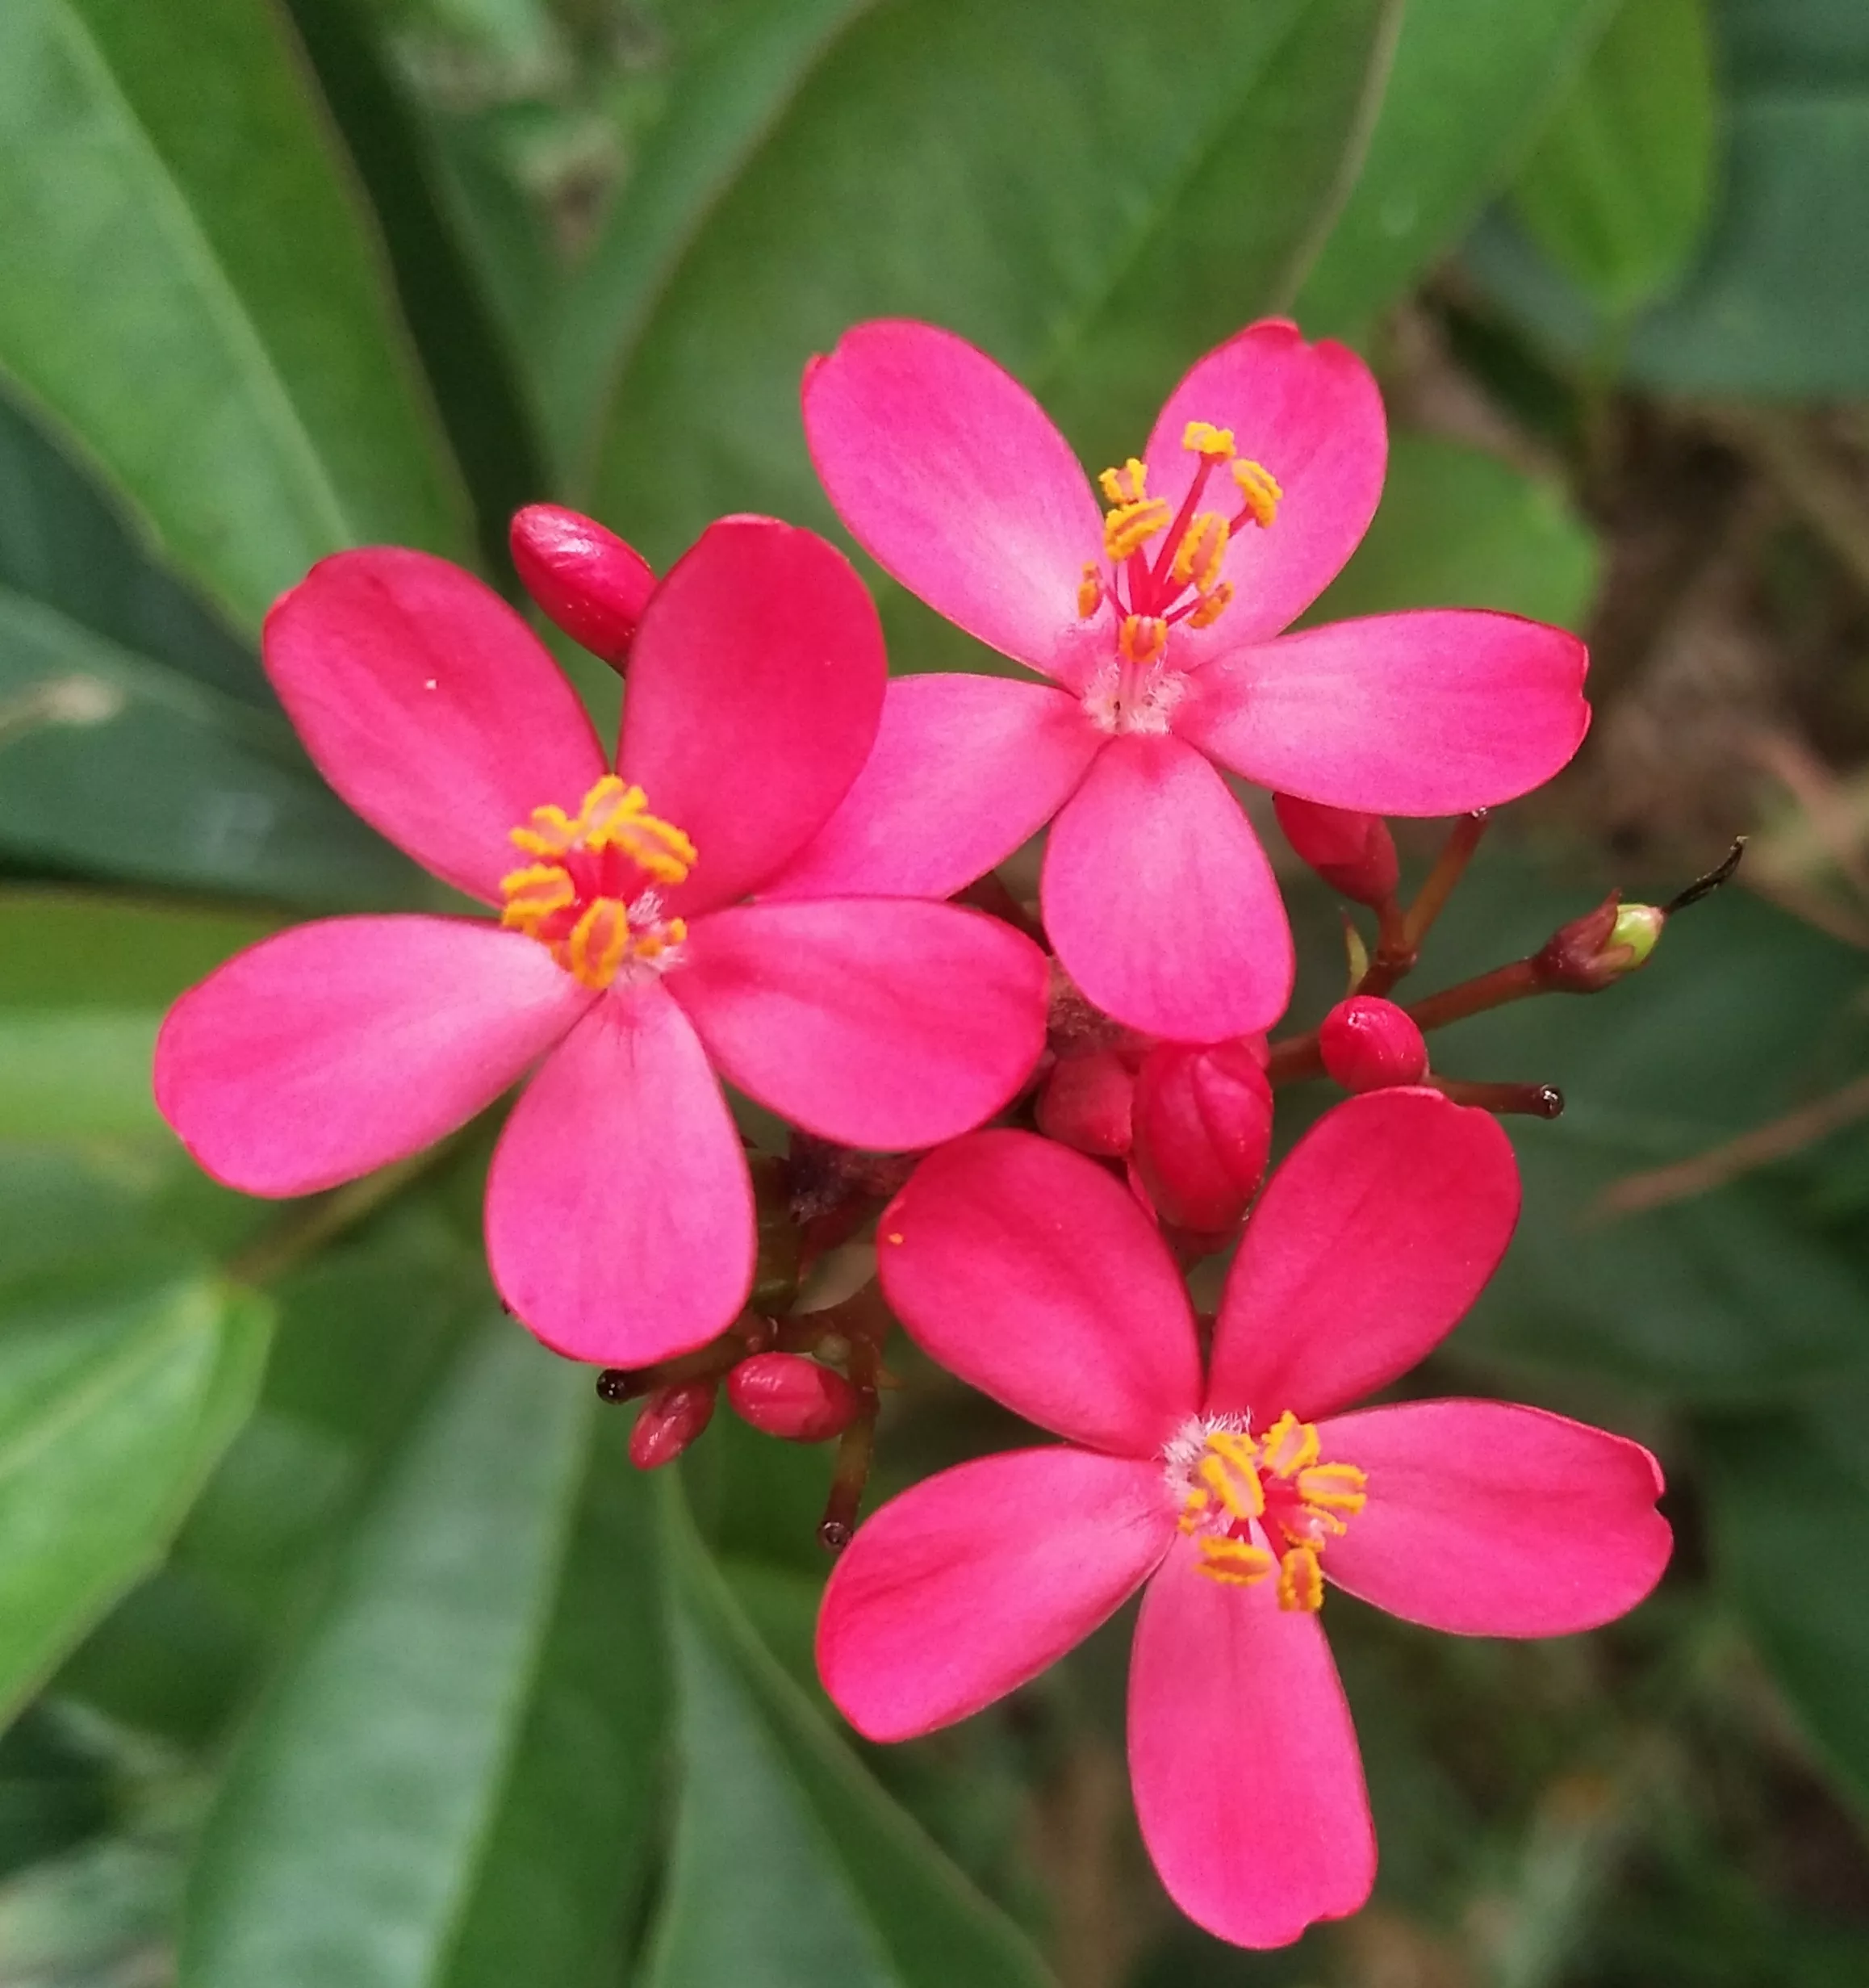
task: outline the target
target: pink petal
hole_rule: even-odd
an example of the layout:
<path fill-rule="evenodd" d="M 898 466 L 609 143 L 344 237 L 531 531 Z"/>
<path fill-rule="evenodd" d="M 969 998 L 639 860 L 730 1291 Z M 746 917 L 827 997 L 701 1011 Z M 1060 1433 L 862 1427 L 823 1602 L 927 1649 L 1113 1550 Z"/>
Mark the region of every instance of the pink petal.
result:
<path fill-rule="evenodd" d="M 1400 1618 L 1449 1633 L 1520 1637 L 1564 1634 L 1594 1627 L 1627 1613 L 1653 1589 L 1668 1560 L 1672 1533 L 1654 1505 L 1664 1483 L 1654 1458 L 1638 1444 L 1537 1408 L 1478 1400 L 1450 1400 L 1399 1404 L 1334 1418 L 1319 1430 L 1324 1457 L 1358 1465 L 1368 1474 L 1367 1504 L 1324 1554 L 1324 1571 L 1335 1584 Z"/>
<path fill-rule="evenodd" d="M 1219 1939 L 1260 1949 L 1289 1944 L 1315 1921 L 1348 1915 L 1365 1902 L 1374 1880 L 1376 1847 L 1354 1728 L 1317 1613 L 1281 1610 L 1273 1578 L 1250 1587 L 1224 1585 L 1194 1572 L 1195 1542 L 1179 1541 L 1145 1590 L 1134 1644 L 1129 1689 L 1129 1759 L 1136 1810 L 1144 1842 L 1167 1891 L 1183 1912 Z"/>
<path fill-rule="evenodd" d="M 547 1062 L 515 1108 L 494 1154 L 487 1188 L 487 1241 L 494 1279 L 508 1305 L 545 1344 L 571 1358 L 634 1368 L 684 1352 L 714 1337 L 734 1319 L 751 1287 L 755 1222 L 749 1177 L 739 1136 L 698 1039 L 663 986 L 651 983 L 604 998 Z"/>
<path fill-rule="evenodd" d="M 1177 731 L 1244 777 L 1331 806 L 1401 815 L 1445 815 L 1512 800 L 1549 779 L 1571 759 L 1587 730 L 1590 709 L 1581 695 L 1588 652 L 1567 631 L 1503 613 L 1449 609 L 1407 613 L 1332 624 L 1227 654 L 1200 672 L 1175 717 Z"/>
<path fill-rule="evenodd" d="M 1006 1104 L 1030 1076 L 1044 1044 L 1047 963 L 1037 947 L 1008 925 L 974 910 L 913 900 L 849 898 L 742 906 L 709 914 L 692 924 L 683 966 L 667 981 L 726 1078 L 798 1126 L 838 1143 L 880 1149 L 918 1149 L 967 1132 Z"/>
<path fill-rule="evenodd" d="M 1206 1044 L 1269 1028 L 1286 1007 L 1294 973 L 1292 941 L 1276 881 L 1251 825 L 1215 769 L 1193 748 L 1173 738 L 1134 735 L 1111 739 L 1053 824 L 1041 877 L 1044 926 L 1060 962 L 1091 1002 L 1131 1027 L 1167 1039 Z"/>
<path fill-rule="evenodd" d="M 762 893 L 769 898 L 849 894 L 948 897 L 993 867 L 1043 827 L 1076 786 L 1103 740 L 1076 700 L 1048 684 L 945 672 L 897 680 L 889 684 L 874 751 L 842 805 L 818 835 Z"/>
<path fill-rule="evenodd" d="M 801 398 L 807 441 L 819 476 L 845 525 L 887 571 L 944 617 L 998 651 L 1042 671 L 1072 668 L 1060 657 L 1078 619 L 1077 595 L 1084 564 L 1102 555 L 1102 513 L 1072 450 L 1026 390 L 985 354 L 951 333 L 909 320 L 875 320 L 847 331 L 834 352 L 807 369 Z"/>
<path fill-rule="evenodd" d="M 1148 442 L 1148 492 L 1179 505 L 1194 476 L 1198 458 L 1183 447 L 1183 432 L 1192 420 L 1233 430 L 1239 456 L 1262 463 L 1284 492 L 1273 524 L 1265 529 L 1248 521 L 1231 536 L 1223 571 L 1236 589 L 1236 600 L 1210 631 L 1177 634 L 1185 659 L 1265 638 L 1284 628 L 1319 595 L 1362 538 L 1380 498 L 1387 462 L 1386 420 L 1378 388 L 1362 360 L 1347 348 L 1328 340 L 1307 345 L 1295 326 L 1280 320 L 1252 324 L 1197 362 L 1171 395 Z M 1202 505 L 1231 517 L 1242 509 L 1240 492 L 1223 467 L 1211 476 Z"/>
<path fill-rule="evenodd" d="M 293 928 L 243 952 L 177 1001 L 164 1023 L 155 1053 L 154 1086 L 157 1103 L 195 1160 L 215 1178 L 249 1194 L 282 1197 L 323 1190 L 417 1152 L 463 1124 L 519 1079 L 537 1057 L 572 1027 L 593 998 L 531 940 L 476 920 L 412 916 L 339 918 Z"/>
<path fill-rule="evenodd" d="M 887 1504 L 863 1525 L 835 1566 L 824 1597 L 816 1643 L 820 1676 L 827 1692 L 856 1728 L 872 1741 L 914 1738 L 972 1714 L 1039 1674 L 1110 1616 L 1160 1559 L 1176 1529 L 1157 1465 L 1059 1446 L 991 1455 L 937 1474 Z"/>
<path fill-rule="evenodd" d="M 1425 1090 L 1396 1089 L 1365 1094 L 1335 1107 L 1308 1132 L 1273 1175 L 1253 1211 L 1223 1297 L 1213 1350 L 1208 1404 L 1210 1413 L 1252 1412 L 1258 1422 L 1289 1409 L 1307 1419 L 1357 1400 L 1409 1370 L 1444 1337 L 1478 1295 L 1505 1250 L 1518 1215 L 1520 1193 L 1516 1161 L 1506 1136 L 1493 1117 Z"/>
<path fill-rule="evenodd" d="M 355 812 L 441 877 L 486 902 L 500 901 L 500 881 L 521 861 L 508 837 L 539 806 L 553 803 L 573 811 L 606 768 L 601 747 L 577 695 L 521 617 L 482 582 L 442 559 L 413 550 L 372 548 L 340 553 L 320 562 L 270 611 L 262 641 L 266 672 L 320 772 Z"/>
<path fill-rule="evenodd" d="M 620 772 L 645 790 L 650 810 L 685 831 L 699 851 L 692 878 L 667 895 L 670 908 L 689 914 L 741 898 L 780 869 L 829 820 L 864 764 L 880 721 L 887 666 L 879 622 L 868 592 L 845 558 L 813 533 L 762 517 L 730 517 L 712 525 L 666 577 L 650 600 L 631 647 L 619 755 Z"/>
<path fill-rule="evenodd" d="M 883 1293 L 909 1333 L 941 1365 L 1031 1421 L 1089 1447 L 1135 1457 L 1153 1457 L 1197 1409 L 1202 1385 L 1190 1308 L 1173 1259 L 1131 1194 L 1097 1163 L 1069 1149 L 1022 1132 L 989 1130 L 930 1153 L 878 1221 L 878 1248 Z"/>

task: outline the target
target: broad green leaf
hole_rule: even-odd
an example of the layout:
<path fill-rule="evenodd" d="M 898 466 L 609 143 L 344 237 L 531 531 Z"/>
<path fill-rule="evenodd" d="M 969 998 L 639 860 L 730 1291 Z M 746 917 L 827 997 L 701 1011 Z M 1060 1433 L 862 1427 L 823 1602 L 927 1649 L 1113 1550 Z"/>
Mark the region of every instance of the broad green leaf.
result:
<path fill-rule="evenodd" d="M 684 1776 L 670 1871 L 644 1979 L 650 1988 L 709 1988 L 742 1981 L 776 1988 L 1038 1988 L 1047 1978 L 1036 1956 L 883 1793 L 759 1642 L 701 1546 L 672 1484 L 664 1500 L 668 1558 L 676 1605 L 677 1745 Z"/>
<path fill-rule="evenodd" d="M 1615 0 L 1408 0 L 1382 106 L 1356 186 L 1298 297 L 1297 317 L 1310 334 L 1355 335 L 1405 291 L 1470 224 L 1487 200 L 1506 183 L 1609 19 Z"/>
<path fill-rule="evenodd" d="M 0 196 L 8 223 L 8 277 L 0 289 L 0 366 L 80 441 L 182 569 L 245 627 L 318 557 L 345 544 L 389 540 L 458 554 L 465 542 L 462 505 L 357 207 L 279 15 L 241 0 L 12 0 L 0 13 Z"/>
<path fill-rule="evenodd" d="M 757 144 L 693 172 L 719 189 L 702 224 L 688 232 L 605 410 L 593 496 L 599 512 L 659 559 L 672 555 L 715 513 L 744 508 L 829 520 L 809 469 L 796 409 L 801 367 L 857 318 L 897 313 L 939 321 L 980 343 L 1050 401 L 1085 451 L 1135 446 L 1173 378 L 1206 346 L 1288 295 L 1352 161 L 1392 10 L 1378 0 L 1269 0 L 1204 16 L 1196 61 L 1185 40 L 1118 0 L 1040 0 L 1011 10 L 985 0 L 910 0 L 866 14 L 824 44 L 805 80 L 767 93 L 773 112 Z M 798 44 L 787 43 L 788 79 L 797 73 Z"/>
<path fill-rule="evenodd" d="M 1369 532 L 1344 572 L 1306 618 L 1328 621 L 1417 607 L 1457 606 L 1499 609 L 1573 627 L 1581 626 L 1593 598 L 1599 563 L 1594 538 L 1556 483 L 1532 477 L 1480 450 L 1436 437 L 1394 436 L 1382 502 Z"/>
<path fill-rule="evenodd" d="M 261 1379 L 270 1317 L 263 1302 L 203 1277 L 133 1259 L 99 1271 L 48 1273 L 0 1288 L 0 1716 L 10 1717 L 51 1668 L 161 1552 L 204 1475 L 244 1421 Z"/>
<path fill-rule="evenodd" d="M 1711 1506 L 1711 1539 L 1716 1579 L 1732 1601 L 1808 1735 L 1859 1807 L 1869 1808 L 1869 1701 L 1861 1685 L 1869 1659 L 1869 1592 L 1859 1574 L 1869 1560 L 1869 1393 L 1860 1387 L 1792 1414 L 1756 1417 L 1710 1425 L 1699 1448 Z"/>
<path fill-rule="evenodd" d="M 1707 0 L 1625 0 L 1512 186 L 1512 203 L 1534 242 L 1612 317 L 1620 317 L 1664 293 L 1686 270 L 1705 230 L 1713 189 L 1716 113 Z"/>
<path fill-rule="evenodd" d="M 585 1373 L 555 1361 L 504 1322 L 480 1333 L 445 1381 L 362 1515 L 323 1603 L 235 1760 L 193 1873 L 184 1927 L 182 1976 L 195 1988 L 265 1981 L 270 1988 L 399 1988 L 479 1982 L 487 1965 L 507 1965 L 504 1979 L 586 1988 L 619 1911 L 618 1880 L 642 1835 L 641 1802 L 657 1721 L 652 1579 L 638 1490 L 591 1461 L 597 1409 Z M 504 1957 L 528 1925 L 536 1942 L 521 1973 Z"/>

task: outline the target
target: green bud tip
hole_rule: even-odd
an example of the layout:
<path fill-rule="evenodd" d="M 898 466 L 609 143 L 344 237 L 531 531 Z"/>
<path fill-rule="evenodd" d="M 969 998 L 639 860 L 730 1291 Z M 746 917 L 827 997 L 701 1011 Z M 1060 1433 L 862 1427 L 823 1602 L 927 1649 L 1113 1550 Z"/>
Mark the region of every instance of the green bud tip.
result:
<path fill-rule="evenodd" d="M 1667 915 L 1660 907 L 1642 904 L 1624 904 L 1619 907 L 1606 950 L 1626 947 L 1631 955 L 1625 970 L 1633 970 L 1645 963 L 1660 936 Z"/>

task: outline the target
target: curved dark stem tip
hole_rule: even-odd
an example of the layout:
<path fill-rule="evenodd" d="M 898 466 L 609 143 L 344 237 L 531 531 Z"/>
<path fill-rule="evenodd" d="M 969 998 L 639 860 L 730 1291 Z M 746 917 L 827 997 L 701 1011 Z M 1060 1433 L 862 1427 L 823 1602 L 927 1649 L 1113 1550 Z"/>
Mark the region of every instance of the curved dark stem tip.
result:
<path fill-rule="evenodd" d="M 1662 907 L 1664 914 L 1670 916 L 1705 898 L 1729 881 L 1739 867 L 1749 839 L 1742 835 L 1734 839 L 1729 853 L 1717 866 L 1691 883 Z"/>

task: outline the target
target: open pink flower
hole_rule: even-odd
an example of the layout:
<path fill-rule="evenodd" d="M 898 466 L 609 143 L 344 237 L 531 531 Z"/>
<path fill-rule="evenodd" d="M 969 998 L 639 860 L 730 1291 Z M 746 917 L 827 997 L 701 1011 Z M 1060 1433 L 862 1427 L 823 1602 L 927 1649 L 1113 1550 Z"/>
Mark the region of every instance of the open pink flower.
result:
<path fill-rule="evenodd" d="M 863 1734 L 882 1741 L 912 1738 L 970 1714 L 1037 1675 L 1148 1583 L 1135 1632 L 1129 1699 L 1129 1762 L 1142 1834 L 1169 1892 L 1204 1927 L 1243 1946 L 1283 1945 L 1312 1921 L 1355 1911 L 1370 1890 L 1376 1856 L 1357 1741 L 1317 1613 L 1327 1581 L 1409 1621 L 1460 1634 L 1543 1637 L 1593 1627 L 1632 1608 L 1658 1580 L 1670 1546 L 1654 1460 L 1636 1444 L 1536 1409 L 1478 1400 L 1413 1401 L 1342 1413 L 1421 1359 L 1476 1296 L 1504 1249 L 1518 1212 L 1517 1173 L 1496 1121 L 1424 1090 L 1388 1090 L 1340 1105 L 1302 1140 L 1263 1191 L 1227 1285 L 1205 1379 L 1187 1295 L 1169 1254 L 1130 1195 L 1093 1161 L 1029 1134 L 984 1132 L 930 1156 L 880 1220 L 881 1271 L 889 1301 L 922 1346 L 960 1377 L 1067 1442 L 971 1461 L 914 1486 L 864 1524 L 831 1576 L 818 1629 L 818 1664 L 827 1691 Z"/>
<path fill-rule="evenodd" d="M 845 559 L 815 535 L 763 518 L 732 518 L 713 525 L 654 590 L 633 640 L 617 772 L 575 693 L 521 617 L 479 581 L 441 560 L 409 550 L 363 550 L 327 559 L 271 611 L 264 638 L 267 671 L 320 771 L 357 811 L 445 881 L 502 911 L 500 921 L 415 915 L 335 919 L 292 930 L 242 953 L 176 1003 L 157 1044 L 155 1093 L 168 1120 L 208 1172 L 246 1192 L 284 1196 L 325 1188 L 416 1152 L 463 1124 L 546 1058 L 501 1134 L 487 1183 L 487 1233 L 493 1276 L 509 1305 L 546 1343 L 575 1358 L 638 1366 L 705 1341 L 731 1320 L 749 1292 L 755 1253 L 749 1170 L 716 1072 L 800 1127 L 854 1146 L 920 1149 L 975 1126 L 1007 1101 L 1033 1068 L 1043 1040 L 1046 965 L 1037 948 L 1001 923 L 944 904 L 820 896 L 743 902 L 823 824 L 863 764 L 876 728 L 886 663 L 872 605 Z"/>
<path fill-rule="evenodd" d="M 803 404 L 807 440 L 829 496 L 854 536 L 897 580 L 971 635 L 1052 680 L 1049 684 L 969 675 L 923 676 L 891 684 L 876 752 L 841 810 L 774 891 L 855 888 L 944 897 L 989 868 L 1055 816 L 1041 885 L 1045 927 L 1061 962 L 1096 1005 L 1139 1030 L 1179 1040 L 1214 1041 L 1266 1028 L 1284 1009 L 1293 973 L 1290 936 L 1268 862 L 1219 769 L 1304 799 L 1378 814 L 1439 815 L 1506 801 L 1547 780 L 1572 756 L 1587 728 L 1583 647 L 1566 632 L 1503 614 L 1447 610 L 1386 615 L 1280 636 L 1341 568 L 1374 513 L 1386 465 L 1384 410 L 1368 368 L 1341 345 L 1307 345 L 1288 323 L 1256 324 L 1199 361 L 1169 397 L 1141 456 L 1102 473 L 1102 508 L 1068 446 L 1026 391 L 985 355 L 950 333 L 910 321 L 859 324 L 806 372 Z"/>

